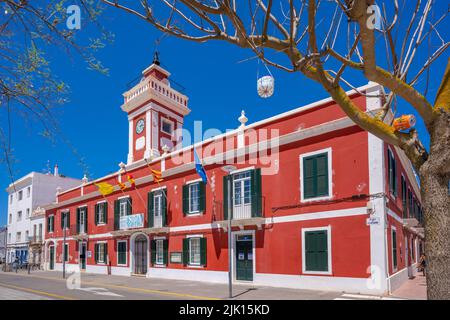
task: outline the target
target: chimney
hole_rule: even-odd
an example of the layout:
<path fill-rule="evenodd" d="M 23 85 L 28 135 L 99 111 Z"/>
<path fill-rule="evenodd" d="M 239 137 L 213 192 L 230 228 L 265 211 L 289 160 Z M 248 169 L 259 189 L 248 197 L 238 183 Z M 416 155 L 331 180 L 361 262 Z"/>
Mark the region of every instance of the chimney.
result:
<path fill-rule="evenodd" d="M 55 164 L 54 169 L 54 176 L 57 176 L 55 177 L 59 176 L 58 170 L 58 166 L 59 165 Z"/>

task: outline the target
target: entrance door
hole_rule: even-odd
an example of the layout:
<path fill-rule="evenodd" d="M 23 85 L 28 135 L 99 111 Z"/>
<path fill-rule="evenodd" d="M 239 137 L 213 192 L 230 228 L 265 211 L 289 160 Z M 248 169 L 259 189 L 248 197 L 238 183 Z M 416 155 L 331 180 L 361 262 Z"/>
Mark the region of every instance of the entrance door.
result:
<path fill-rule="evenodd" d="M 144 235 L 140 235 L 136 237 L 135 242 L 134 263 L 134 273 L 137 274 L 146 274 L 147 272 L 147 240 L 145 236 Z"/>
<path fill-rule="evenodd" d="M 83 270 L 87 269 L 86 268 L 86 258 L 87 248 L 86 243 L 81 243 L 80 246 L 80 260 L 79 258 L 80 264 L 80 268 Z"/>
<path fill-rule="evenodd" d="M 236 280 L 253 281 L 253 235 L 238 235 L 236 239 L 236 257 L 235 255 L 236 263 Z"/>
<path fill-rule="evenodd" d="M 54 258 L 55 254 L 54 250 L 54 246 L 50 246 L 49 249 L 49 268 L 50 270 L 54 270 Z"/>

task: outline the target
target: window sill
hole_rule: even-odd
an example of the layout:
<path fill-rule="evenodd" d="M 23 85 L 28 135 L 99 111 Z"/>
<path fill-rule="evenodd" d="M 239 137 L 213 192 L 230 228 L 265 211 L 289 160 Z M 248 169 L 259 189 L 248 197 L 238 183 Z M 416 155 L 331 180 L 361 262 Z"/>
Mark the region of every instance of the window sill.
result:
<path fill-rule="evenodd" d="M 334 197 L 330 196 L 322 196 L 311 198 L 306 198 L 308 199 L 303 198 L 303 196 L 302 195 L 301 203 L 305 203 L 319 201 L 326 200 L 330 200 Z"/>
<path fill-rule="evenodd" d="M 332 275 L 332 272 L 330 271 L 304 271 L 303 270 L 302 275 Z"/>
<path fill-rule="evenodd" d="M 202 265 L 187 265 L 186 267 L 188 268 L 199 269 L 206 267 Z"/>
<path fill-rule="evenodd" d="M 128 264 L 117 264 L 117 267 L 128 267 Z"/>
<path fill-rule="evenodd" d="M 165 264 L 156 264 L 156 262 L 153 266 L 153 267 L 158 268 L 165 268 L 168 266 Z"/>
<path fill-rule="evenodd" d="M 190 217 L 199 216 L 203 215 L 204 212 L 203 211 L 199 211 L 199 212 L 186 213 L 186 217 Z"/>

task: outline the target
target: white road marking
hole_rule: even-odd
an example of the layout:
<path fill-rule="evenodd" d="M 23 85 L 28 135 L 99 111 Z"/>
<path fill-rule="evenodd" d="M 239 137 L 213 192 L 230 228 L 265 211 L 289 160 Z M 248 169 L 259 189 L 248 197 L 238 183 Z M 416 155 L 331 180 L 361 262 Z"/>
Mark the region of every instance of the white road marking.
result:
<path fill-rule="evenodd" d="M 123 297 L 123 295 L 120 295 L 112 292 L 104 288 L 96 287 L 88 287 L 86 288 L 76 288 L 76 290 L 80 290 L 85 291 L 98 295 L 106 296 Z"/>
<path fill-rule="evenodd" d="M 391 297 L 376 296 L 370 295 L 348 294 L 343 294 L 342 296 L 334 299 L 335 300 L 404 300 L 406 299 Z"/>

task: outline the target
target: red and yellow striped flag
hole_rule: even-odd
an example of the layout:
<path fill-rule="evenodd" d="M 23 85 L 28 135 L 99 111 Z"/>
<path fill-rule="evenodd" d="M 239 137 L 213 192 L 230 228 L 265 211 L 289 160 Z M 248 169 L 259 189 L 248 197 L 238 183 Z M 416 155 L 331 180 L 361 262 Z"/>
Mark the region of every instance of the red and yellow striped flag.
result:
<path fill-rule="evenodd" d="M 162 172 L 157 170 L 151 169 L 151 170 L 153 177 L 154 181 L 159 183 L 160 182 L 164 180 L 162 177 Z"/>
<path fill-rule="evenodd" d="M 127 174 L 127 179 L 130 183 L 130 187 L 133 187 L 134 189 L 135 185 L 135 180 L 134 180 L 132 175 L 130 173 L 128 176 Z"/>

